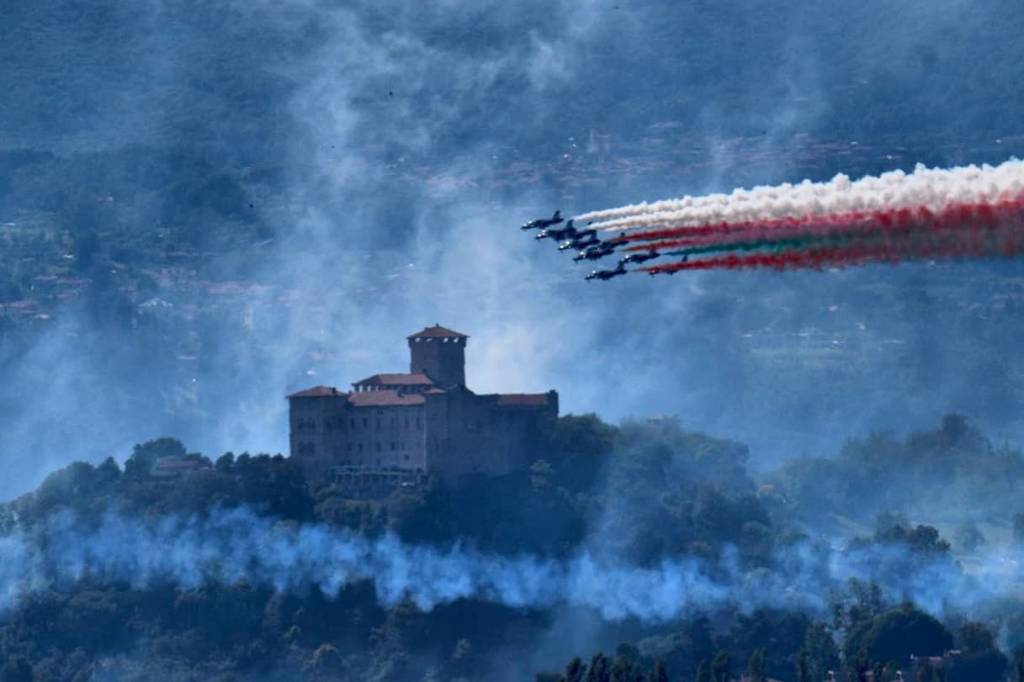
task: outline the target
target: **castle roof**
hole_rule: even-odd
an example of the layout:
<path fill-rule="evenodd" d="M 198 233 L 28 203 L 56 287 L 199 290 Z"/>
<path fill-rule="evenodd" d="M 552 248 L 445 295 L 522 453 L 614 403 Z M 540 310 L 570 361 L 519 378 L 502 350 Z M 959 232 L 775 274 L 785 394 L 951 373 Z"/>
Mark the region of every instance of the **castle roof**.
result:
<path fill-rule="evenodd" d="M 369 377 L 353 383 L 354 386 L 369 386 L 373 385 L 396 386 L 432 386 L 433 382 L 425 373 L 396 373 L 394 374 L 376 374 Z"/>
<path fill-rule="evenodd" d="M 436 324 L 432 327 L 428 327 L 418 332 L 407 337 L 408 339 L 429 338 L 468 338 L 467 335 L 457 332 Z"/>
<path fill-rule="evenodd" d="M 498 394 L 498 405 L 506 407 L 547 407 L 551 400 L 551 395 L 546 392 L 541 394 Z"/>
<path fill-rule="evenodd" d="M 288 399 L 299 398 L 313 398 L 320 397 L 343 396 L 345 392 L 339 392 L 337 388 L 328 386 L 321 385 L 312 388 L 297 392 L 287 396 Z"/>
<path fill-rule="evenodd" d="M 403 393 L 396 390 L 372 390 L 374 391 L 356 392 L 348 394 L 348 403 L 355 407 L 383 407 L 424 405 L 425 399 L 422 395 L 415 393 Z"/>

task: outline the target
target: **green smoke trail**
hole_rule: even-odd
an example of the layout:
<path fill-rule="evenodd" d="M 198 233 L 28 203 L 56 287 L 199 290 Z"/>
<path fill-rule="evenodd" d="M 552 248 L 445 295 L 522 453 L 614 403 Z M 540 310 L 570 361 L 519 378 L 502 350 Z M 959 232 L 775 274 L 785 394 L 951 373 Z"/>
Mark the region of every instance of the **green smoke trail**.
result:
<path fill-rule="evenodd" d="M 858 233 L 850 232 L 826 236 L 818 235 L 805 235 L 779 239 L 770 238 L 744 241 L 718 243 L 668 252 L 663 255 L 670 256 L 682 256 L 686 257 L 711 253 L 735 251 L 744 252 L 761 250 L 774 253 L 782 251 L 803 249 L 813 246 L 842 246 L 863 237 L 869 233 L 863 232 Z"/>

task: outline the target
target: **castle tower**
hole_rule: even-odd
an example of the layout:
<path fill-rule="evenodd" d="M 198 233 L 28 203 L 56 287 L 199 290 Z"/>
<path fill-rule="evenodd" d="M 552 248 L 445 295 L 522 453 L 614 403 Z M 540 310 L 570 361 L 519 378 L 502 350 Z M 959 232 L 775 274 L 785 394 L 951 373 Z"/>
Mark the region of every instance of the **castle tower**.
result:
<path fill-rule="evenodd" d="M 439 387 L 449 387 L 455 385 L 465 386 L 465 347 L 469 336 L 435 325 L 407 337 L 410 349 L 410 373 L 426 373 Z"/>

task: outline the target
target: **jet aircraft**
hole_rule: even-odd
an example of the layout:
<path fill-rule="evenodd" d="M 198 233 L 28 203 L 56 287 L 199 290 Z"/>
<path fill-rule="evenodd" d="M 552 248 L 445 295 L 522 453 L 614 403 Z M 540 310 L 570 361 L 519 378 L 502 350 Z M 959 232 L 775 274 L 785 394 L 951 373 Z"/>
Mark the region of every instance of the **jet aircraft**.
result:
<path fill-rule="evenodd" d="M 615 247 L 607 243 L 602 243 L 580 251 L 573 259 L 576 263 L 583 260 L 597 260 L 611 254 L 615 251 Z"/>
<path fill-rule="evenodd" d="M 556 210 L 550 219 L 539 218 L 530 221 L 521 226 L 522 231 L 536 228 L 546 228 L 563 222 L 563 219 L 560 214 L 560 210 Z"/>
<path fill-rule="evenodd" d="M 622 262 L 621 261 L 614 270 L 594 270 L 584 278 L 589 281 L 595 279 L 604 281 L 627 273 Z"/>
<path fill-rule="evenodd" d="M 652 249 L 646 253 L 631 253 L 620 259 L 620 263 L 624 264 L 639 264 L 659 257 L 660 255 L 656 250 Z"/>
<path fill-rule="evenodd" d="M 573 250 L 580 251 L 601 244 L 601 241 L 593 234 L 583 236 L 582 232 L 573 238 L 559 245 L 559 250 Z M 593 233 L 593 229 L 588 232 Z"/>
<path fill-rule="evenodd" d="M 575 227 L 571 218 L 564 228 L 548 228 L 544 230 L 536 236 L 537 239 L 550 238 L 557 241 L 563 239 L 577 239 L 580 234 Z"/>

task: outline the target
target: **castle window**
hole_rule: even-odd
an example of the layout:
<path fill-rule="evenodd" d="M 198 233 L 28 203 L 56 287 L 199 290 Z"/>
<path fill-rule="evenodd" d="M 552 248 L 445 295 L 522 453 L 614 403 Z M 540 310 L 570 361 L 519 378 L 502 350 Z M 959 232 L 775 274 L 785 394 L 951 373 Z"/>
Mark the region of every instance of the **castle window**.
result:
<path fill-rule="evenodd" d="M 363 418 L 362 421 L 362 425 L 364 429 L 367 429 L 368 427 L 368 420 L 367 418 Z"/>
<path fill-rule="evenodd" d="M 397 446 L 395 442 L 391 442 L 390 445 L 390 447 L 391 451 L 395 451 L 397 448 Z"/>
<path fill-rule="evenodd" d="M 382 451 L 382 447 L 380 442 L 378 442 L 374 445 L 376 445 L 376 450 L 377 452 L 381 452 Z"/>
<path fill-rule="evenodd" d="M 382 426 L 382 421 L 379 417 L 376 421 L 376 427 L 378 431 L 381 430 Z"/>
<path fill-rule="evenodd" d="M 363 445 L 364 444 L 360 443 L 358 445 L 358 452 L 361 453 L 363 452 Z"/>
<path fill-rule="evenodd" d="M 349 425 L 350 429 L 354 430 L 356 426 L 356 423 L 354 418 L 350 418 L 349 423 Z"/>
<path fill-rule="evenodd" d="M 304 456 L 309 457 L 315 456 L 315 445 L 309 442 L 300 444 L 298 449 L 300 456 Z"/>

